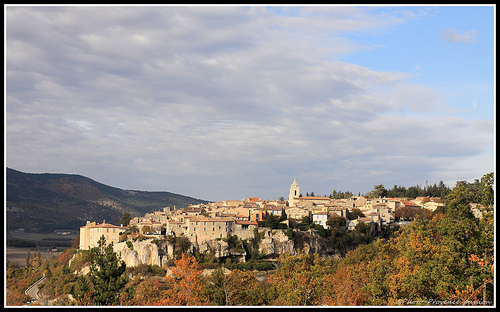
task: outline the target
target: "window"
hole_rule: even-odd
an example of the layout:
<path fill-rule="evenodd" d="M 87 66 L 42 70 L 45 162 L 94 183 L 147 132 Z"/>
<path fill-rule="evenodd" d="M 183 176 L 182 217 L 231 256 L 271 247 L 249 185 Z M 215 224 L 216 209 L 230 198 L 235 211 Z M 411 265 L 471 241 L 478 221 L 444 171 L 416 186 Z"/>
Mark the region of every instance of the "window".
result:
<path fill-rule="evenodd" d="M 215 231 L 215 227 L 214 228 L 213 226 L 212 231 Z"/>
<path fill-rule="evenodd" d="M 206 221 L 205 220 L 204 225 L 206 225 Z"/>
<path fill-rule="evenodd" d="M 193 231 L 196 231 L 196 227 L 195 228 L 194 226 Z"/>
<path fill-rule="evenodd" d="M 198 221 L 196 221 L 196 225 L 198 225 Z"/>
<path fill-rule="evenodd" d="M 204 231 L 206 231 L 206 227 L 204 227 Z"/>

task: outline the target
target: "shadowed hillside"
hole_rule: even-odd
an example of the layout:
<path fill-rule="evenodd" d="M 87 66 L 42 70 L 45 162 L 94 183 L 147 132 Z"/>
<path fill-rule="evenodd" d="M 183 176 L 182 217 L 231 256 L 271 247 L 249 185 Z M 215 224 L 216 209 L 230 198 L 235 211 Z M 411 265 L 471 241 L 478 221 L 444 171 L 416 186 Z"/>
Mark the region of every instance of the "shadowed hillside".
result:
<path fill-rule="evenodd" d="M 50 232 L 56 229 L 72 229 L 77 230 L 80 226 L 84 225 L 86 220 L 102 222 L 102 220 L 117 224 L 123 212 L 128 211 L 133 215 L 140 215 L 159 210 L 167 206 L 180 208 L 197 203 L 206 203 L 206 201 L 167 192 L 155 192 L 124 190 L 99 183 L 89 178 L 80 175 L 64 174 L 39 174 L 25 173 L 8 168 L 6 172 L 7 212 L 7 230 L 22 228 L 28 232 Z"/>

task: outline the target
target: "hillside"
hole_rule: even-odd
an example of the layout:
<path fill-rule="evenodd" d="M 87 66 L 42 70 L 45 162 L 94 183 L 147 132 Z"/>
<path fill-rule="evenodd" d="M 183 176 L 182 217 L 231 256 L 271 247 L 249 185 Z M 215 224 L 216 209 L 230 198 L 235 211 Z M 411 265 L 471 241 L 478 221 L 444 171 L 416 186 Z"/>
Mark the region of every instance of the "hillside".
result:
<path fill-rule="evenodd" d="M 157 211 L 167 206 L 180 208 L 199 203 L 206 203 L 206 201 L 168 192 L 155 192 L 124 190 L 102 184 L 84 176 L 68 174 L 40 174 L 24 173 L 7 167 L 6 174 L 6 189 L 7 201 L 6 206 L 7 226 L 8 230 L 23 228 L 28 232 L 50 232 L 56 229 L 72 229 L 77 230 L 80 226 L 84 225 L 86 220 L 103 222 L 102 220 L 117 224 L 124 211 L 128 211 L 133 215 L 143 215 L 148 212 Z"/>

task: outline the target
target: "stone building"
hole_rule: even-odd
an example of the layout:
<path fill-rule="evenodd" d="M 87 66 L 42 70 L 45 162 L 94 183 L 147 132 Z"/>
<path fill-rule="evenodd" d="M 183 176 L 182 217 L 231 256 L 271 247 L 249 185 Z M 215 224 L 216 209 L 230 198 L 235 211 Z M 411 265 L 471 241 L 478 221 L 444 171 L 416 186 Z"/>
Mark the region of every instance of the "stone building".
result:
<path fill-rule="evenodd" d="M 291 184 L 288 202 L 289 203 L 289 207 L 295 207 L 295 203 L 297 198 L 299 198 L 300 194 L 298 182 L 297 184 L 296 179 L 295 177 L 294 180 L 292 184 Z"/>
<path fill-rule="evenodd" d="M 190 218 L 190 219 L 186 221 L 187 226 L 186 235 L 192 243 L 198 243 L 209 240 L 213 240 L 217 238 L 225 238 L 232 235 L 235 220 L 230 217 L 215 217 L 211 218 L 201 217 Z"/>
<path fill-rule="evenodd" d="M 80 227 L 80 249 L 87 250 L 92 248 L 98 246 L 98 242 L 103 235 L 106 240 L 107 245 L 112 242 L 115 244 L 120 242 L 120 233 L 126 230 L 126 227 L 118 226 L 106 223 L 105 224 L 105 219 L 102 224 L 96 224 L 96 222 L 92 222 L 88 221 L 85 226 Z"/>

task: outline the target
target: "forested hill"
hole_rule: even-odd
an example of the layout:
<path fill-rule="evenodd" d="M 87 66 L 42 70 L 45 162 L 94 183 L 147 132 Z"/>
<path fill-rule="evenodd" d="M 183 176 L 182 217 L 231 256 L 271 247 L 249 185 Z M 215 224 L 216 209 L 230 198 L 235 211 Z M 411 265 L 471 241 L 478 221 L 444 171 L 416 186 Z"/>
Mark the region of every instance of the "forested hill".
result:
<path fill-rule="evenodd" d="M 12 169 L 6 168 L 7 222 L 8 230 L 23 228 L 28 232 L 50 232 L 56 229 L 72 229 L 76 230 L 88 220 L 100 222 L 104 221 L 117 224 L 124 211 L 128 211 L 133 215 L 140 215 L 159 210 L 167 206 L 181 208 L 194 204 L 207 203 L 206 201 L 168 192 L 155 192 L 124 190 L 102 184 L 84 176 L 68 174 L 41 174 L 25 173 Z"/>

